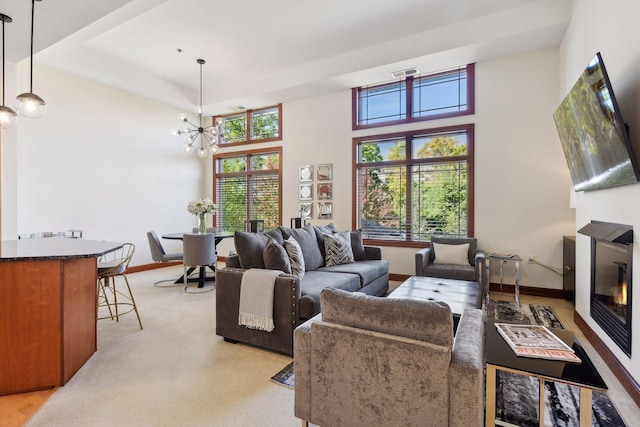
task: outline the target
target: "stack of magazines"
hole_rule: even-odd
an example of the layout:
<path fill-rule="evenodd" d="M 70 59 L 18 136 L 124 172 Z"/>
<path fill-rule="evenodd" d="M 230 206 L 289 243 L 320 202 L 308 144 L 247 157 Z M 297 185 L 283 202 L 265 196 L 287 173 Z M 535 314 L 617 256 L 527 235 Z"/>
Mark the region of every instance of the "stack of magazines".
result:
<path fill-rule="evenodd" d="M 574 350 L 544 326 L 538 325 L 511 324 L 503 323 L 495 323 L 497 330 L 514 351 L 517 356 L 555 360 L 577 363 L 581 363 L 580 358 L 576 356 Z"/>

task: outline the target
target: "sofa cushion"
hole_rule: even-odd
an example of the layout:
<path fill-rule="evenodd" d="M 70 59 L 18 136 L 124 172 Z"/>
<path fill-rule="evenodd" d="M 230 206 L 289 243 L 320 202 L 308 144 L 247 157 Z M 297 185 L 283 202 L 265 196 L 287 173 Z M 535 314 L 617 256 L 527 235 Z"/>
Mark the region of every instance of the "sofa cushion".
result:
<path fill-rule="evenodd" d="M 423 269 L 423 274 L 426 276 L 462 280 L 469 281 L 476 281 L 475 267 L 471 266 L 464 266 L 448 264 L 431 264 Z"/>
<path fill-rule="evenodd" d="M 383 298 L 366 295 L 358 292 L 346 292 L 340 289 L 326 288 L 321 292 L 322 321 L 373 331 L 424 341 L 452 348 L 453 342 L 453 317 L 447 304 L 443 302 L 405 299 L 398 299 L 391 297 Z"/>
<path fill-rule="evenodd" d="M 387 260 L 368 260 L 366 261 L 360 261 L 353 263 L 320 268 L 318 271 L 321 271 L 333 273 L 348 273 L 358 275 L 360 282 L 360 287 L 365 286 L 381 276 L 387 274 L 389 269 L 389 265 Z"/>
<path fill-rule="evenodd" d="M 351 246 L 351 237 L 349 232 L 345 232 L 343 233 L 326 234 L 323 236 L 325 251 L 325 266 L 332 266 L 344 264 L 349 264 L 354 262 L 354 255 Z"/>
<path fill-rule="evenodd" d="M 240 263 L 241 268 L 264 268 L 263 252 L 270 236 L 279 244 L 283 244 L 283 237 L 279 227 L 264 233 L 260 233 L 236 231 L 234 234 L 234 244 Z"/>
<path fill-rule="evenodd" d="M 316 270 L 314 271 L 307 271 L 301 283 L 301 297 L 299 303 L 299 309 L 300 317 L 306 319 L 313 317 L 320 312 L 320 295 L 323 288 L 332 287 L 352 292 L 360 289 L 359 279 L 357 275 L 352 274 L 329 272 Z"/>
<path fill-rule="evenodd" d="M 434 264 L 443 264 L 466 265 L 470 265 L 468 257 L 469 248 L 469 244 L 450 244 L 432 243 L 434 254 Z"/>
<path fill-rule="evenodd" d="M 288 253 L 283 246 L 277 243 L 273 238 L 270 237 L 263 252 L 263 260 L 266 269 L 276 270 L 280 270 L 288 274 L 291 274 L 291 265 Z"/>
<path fill-rule="evenodd" d="M 291 274 L 296 275 L 301 279 L 305 276 L 305 261 L 303 255 L 302 250 L 299 244 L 294 237 L 290 237 L 284 241 L 284 247 L 288 255 L 291 269 Z"/>
<path fill-rule="evenodd" d="M 362 230 L 355 230 L 350 232 L 351 242 L 352 249 L 355 261 L 360 261 L 368 259 L 365 252 L 362 235 Z"/>
<path fill-rule="evenodd" d="M 315 230 L 311 224 L 307 224 L 305 227 L 296 229 L 283 228 L 283 233 L 287 234 L 286 238 L 293 236 L 300 246 L 304 257 L 305 266 L 305 270 L 308 271 L 314 270 L 324 265 L 324 258 L 320 250 Z"/>

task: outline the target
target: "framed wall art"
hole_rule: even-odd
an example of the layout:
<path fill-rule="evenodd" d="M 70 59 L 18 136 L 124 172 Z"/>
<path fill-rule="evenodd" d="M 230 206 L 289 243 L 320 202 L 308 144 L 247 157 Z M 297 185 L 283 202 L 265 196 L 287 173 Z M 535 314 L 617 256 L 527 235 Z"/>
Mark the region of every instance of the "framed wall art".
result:
<path fill-rule="evenodd" d="M 320 181 L 331 181 L 332 179 L 332 164 L 319 164 L 317 167 L 317 180 Z"/>
<path fill-rule="evenodd" d="M 300 184 L 299 189 L 299 200 L 312 200 L 313 198 L 313 184 L 309 183 L 310 184 Z"/>
<path fill-rule="evenodd" d="M 332 219 L 332 203 L 330 202 L 318 202 L 317 207 L 317 218 L 320 219 Z"/>
<path fill-rule="evenodd" d="M 312 204 L 313 203 L 310 202 L 306 203 L 299 203 L 299 212 L 300 218 L 305 219 L 311 219 L 312 217 Z"/>
<path fill-rule="evenodd" d="M 313 181 L 313 165 L 303 165 L 299 167 L 299 181 L 302 182 L 309 182 Z"/>
<path fill-rule="evenodd" d="M 332 200 L 332 183 L 317 183 L 317 192 L 316 192 L 318 201 L 319 200 Z"/>

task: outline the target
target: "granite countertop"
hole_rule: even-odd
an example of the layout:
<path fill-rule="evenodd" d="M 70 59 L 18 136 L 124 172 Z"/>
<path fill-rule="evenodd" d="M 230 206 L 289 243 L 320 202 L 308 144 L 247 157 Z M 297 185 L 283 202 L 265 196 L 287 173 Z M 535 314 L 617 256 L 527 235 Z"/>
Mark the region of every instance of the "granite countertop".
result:
<path fill-rule="evenodd" d="M 53 238 L 7 240 L 0 241 L 0 262 L 66 259 L 97 257 L 115 250 L 121 247 L 122 243 L 81 239 L 53 237 Z"/>

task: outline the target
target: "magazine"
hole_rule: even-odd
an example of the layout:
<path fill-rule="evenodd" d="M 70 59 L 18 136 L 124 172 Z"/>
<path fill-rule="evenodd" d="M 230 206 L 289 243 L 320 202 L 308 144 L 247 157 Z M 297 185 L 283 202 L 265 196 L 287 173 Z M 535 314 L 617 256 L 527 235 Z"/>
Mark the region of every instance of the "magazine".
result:
<path fill-rule="evenodd" d="M 580 359 L 574 354 L 574 350 L 544 326 L 540 325 L 513 324 L 503 323 L 495 323 L 496 329 L 518 356 L 550 359 L 555 360 L 561 360 L 580 363 Z"/>

